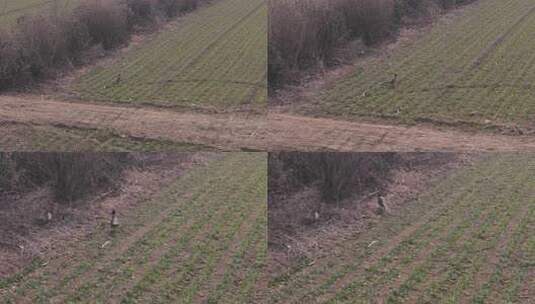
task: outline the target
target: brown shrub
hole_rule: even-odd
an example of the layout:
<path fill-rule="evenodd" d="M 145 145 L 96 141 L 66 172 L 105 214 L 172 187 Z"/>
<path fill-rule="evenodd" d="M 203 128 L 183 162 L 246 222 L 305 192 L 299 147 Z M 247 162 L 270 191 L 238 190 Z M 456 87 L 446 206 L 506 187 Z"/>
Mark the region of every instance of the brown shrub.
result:
<path fill-rule="evenodd" d="M 268 72 L 270 80 L 270 86 L 276 86 L 281 83 L 292 81 L 292 75 L 297 71 L 304 70 L 318 65 L 322 66 L 329 65 L 337 61 L 336 50 L 342 46 L 349 40 L 356 38 L 362 38 L 366 43 L 371 44 L 381 40 L 392 32 L 394 19 L 394 0 L 336 0 L 332 1 L 320 0 L 292 0 L 288 1 L 270 0 L 269 29 L 269 48 L 268 52 L 269 60 Z"/>
<path fill-rule="evenodd" d="M 382 191 L 386 185 L 390 183 L 391 173 L 400 168 L 406 169 L 410 171 L 420 167 L 439 167 L 454 160 L 457 156 L 451 153 L 339 153 L 319 152 L 315 153 L 283 152 L 269 154 L 269 195 L 271 199 L 290 196 L 308 187 L 317 188 L 321 195 L 322 199 L 325 203 L 337 203 L 346 198 L 376 191 Z"/>
<path fill-rule="evenodd" d="M 347 29 L 352 37 L 361 37 L 366 44 L 372 44 L 388 36 L 392 32 L 394 23 L 394 16 L 395 0 L 340 0 L 337 4 L 337 8 L 343 15 Z"/>
<path fill-rule="evenodd" d="M 288 1 L 270 0 L 269 31 L 268 35 L 269 45 L 268 53 L 269 57 L 268 72 L 270 85 L 287 80 L 281 79 L 295 71 L 306 69 L 318 63 L 323 63 L 331 59 L 334 49 L 346 39 L 346 30 L 340 14 L 328 1 Z"/>
<path fill-rule="evenodd" d="M 444 9 L 455 5 L 467 3 L 474 0 L 269 0 L 269 26 L 268 73 L 269 87 L 273 89 L 287 83 L 295 82 L 305 70 L 332 65 L 340 62 L 337 51 L 347 45 L 350 40 L 361 39 L 364 43 L 369 45 L 374 44 L 396 33 L 405 16 L 418 17 L 430 14 L 429 9 L 435 7 Z"/>
<path fill-rule="evenodd" d="M 113 5 L 106 2 L 88 2 L 77 8 L 72 15 L 39 15 L 19 19 L 18 24 L 9 31 L 0 32 L 0 89 L 4 89 L 28 84 L 52 75 L 55 70 L 65 66 L 79 63 L 82 55 L 91 45 L 100 44 L 106 49 L 110 49 L 124 43 L 128 38 L 128 32 L 126 26 L 126 20 L 119 6 Z"/>
<path fill-rule="evenodd" d="M 180 1 L 174 0 L 176 1 L 170 0 L 159 0 L 161 8 L 162 7 L 163 7 L 163 11 L 169 16 L 174 16 L 180 13 L 182 13 L 190 11 L 196 9 L 199 5 L 201 1 L 202 0 L 178 0 Z"/>
<path fill-rule="evenodd" d="M 82 51 L 88 47 L 90 39 L 85 27 L 76 19 L 68 17 L 52 17 L 36 16 L 32 18 L 25 18 L 20 20 L 15 30 L 10 32 L 6 31 L 0 33 L 0 89 L 29 83 L 45 76 L 55 67 L 78 62 Z"/>
<path fill-rule="evenodd" d="M 103 49 L 107 50 L 115 48 L 124 44 L 128 41 L 131 33 L 139 28 L 153 23 L 161 18 L 171 17 L 196 8 L 202 0 L 129 0 L 125 2 L 112 0 L 103 0 L 99 1 L 84 1 L 71 14 L 59 14 L 55 12 L 45 15 L 26 16 L 19 18 L 17 25 L 8 30 L 0 31 L 0 90 L 27 85 L 46 77 L 53 76 L 57 70 L 70 65 L 79 64 L 84 53 L 92 46 L 101 45 Z"/>
<path fill-rule="evenodd" d="M 112 1 L 96 1 L 94 2 L 85 2 L 76 9 L 74 13 L 75 18 L 86 28 L 92 44 L 101 44 L 104 49 L 111 49 L 125 43 L 129 37 L 127 12 L 125 7 Z"/>
<path fill-rule="evenodd" d="M 270 155 L 269 171 L 270 191 L 279 192 L 285 194 L 296 192 L 305 187 L 313 186 L 319 189 L 322 199 L 327 203 L 336 203 L 346 198 L 370 189 L 381 190 L 388 180 L 390 171 L 402 163 L 399 154 L 391 153 L 321 153 L 279 153 Z"/>
<path fill-rule="evenodd" d="M 70 204 L 98 191 L 110 190 L 119 185 L 121 172 L 133 162 L 127 153 L 12 153 L 10 154 L 0 154 L 0 169 L 5 169 L 0 175 L 0 192 L 14 192 L 21 193 L 32 190 L 41 186 L 48 185 L 52 190 L 55 198 L 58 202 Z"/>
<path fill-rule="evenodd" d="M 0 32 L 0 89 L 4 89 L 7 87 L 12 86 L 15 81 L 16 81 L 15 77 L 20 77 L 21 72 L 21 68 L 19 61 L 19 49 L 15 42 L 15 39 L 8 33 L 4 32 Z"/>

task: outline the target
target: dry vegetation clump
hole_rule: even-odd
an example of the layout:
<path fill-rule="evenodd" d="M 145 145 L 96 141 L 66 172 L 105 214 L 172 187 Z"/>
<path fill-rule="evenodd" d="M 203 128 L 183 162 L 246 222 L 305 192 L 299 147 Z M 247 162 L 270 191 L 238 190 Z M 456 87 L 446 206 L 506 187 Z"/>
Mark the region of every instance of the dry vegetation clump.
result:
<path fill-rule="evenodd" d="M 202 0 L 130 0 L 126 2 L 128 6 L 127 11 L 127 16 L 130 26 L 143 26 L 167 18 L 171 18 L 183 13 L 196 9 Z"/>
<path fill-rule="evenodd" d="M 105 50 L 111 50 L 127 43 L 132 33 L 157 24 L 161 21 L 196 8 L 202 0 L 131 0 L 124 2 L 105 0 L 103 1 L 87 1 L 83 2 L 69 14 L 61 14 L 55 13 L 21 17 L 15 26 L 0 31 L 0 90 L 19 88 L 50 76 L 54 76 L 59 70 L 83 63 L 82 59 L 87 52 L 95 46 L 99 46 Z"/>
<path fill-rule="evenodd" d="M 164 169 L 168 167 L 172 168 L 190 159 L 194 162 L 204 162 L 205 158 L 214 157 L 209 153 L 204 153 L 198 156 L 192 153 L 69 153 L 36 152 L 28 153 L 10 152 L 12 153 L 0 153 L 0 195 L 13 195 L 20 196 L 43 187 L 51 189 L 55 202 L 72 206 L 85 199 L 100 193 L 113 191 L 118 188 L 123 181 L 123 172 L 128 169 L 135 168 L 139 169 L 154 168 Z"/>
<path fill-rule="evenodd" d="M 275 153 L 270 155 L 269 172 L 270 196 L 286 196 L 298 192 L 302 189 L 311 186 L 318 189 L 324 202 L 331 204 L 340 203 L 343 199 L 370 189 L 377 191 L 383 189 L 387 182 L 390 172 L 401 163 L 400 154 L 392 153 L 325 153 L 321 152 L 313 153 Z"/>
<path fill-rule="evenodd" d="M 338 64 L 345 56 L 343 50 L 351 40 L 361 39 L 366 45 L 373 45 L 389 37 L 395 36 L 401 26 L 406 23 L 407 18 L 416 18 L 425 19 L 438 10 L 443 10 L 453 6 L 470 2 L 470 0 L 335 0 L 331 1 L 319 0 L 270 0 L 269 27 L 268 71 L 269 85 L 271 89 L 296 81 L 304 70 Z"/>
<path fill-rule="evenodd" d="M 173 17 L 181 13 L 193 10 L 197 8 L 202 0 L 183 0 L 179 1 L 175 0 L 156 0 L 156 7 L 168 17 Z"/>
<path fill-rule="evenodd" d="M 90 37 L 86 27 L 72 18 L 52 18 L 40 16 L 20 20 L 15 30 L 0 32 L 0 90 L 29 83 L 35 80 L 42 78 L 54 68 L 79 61 L 81 54 L 89 45 Z"/>

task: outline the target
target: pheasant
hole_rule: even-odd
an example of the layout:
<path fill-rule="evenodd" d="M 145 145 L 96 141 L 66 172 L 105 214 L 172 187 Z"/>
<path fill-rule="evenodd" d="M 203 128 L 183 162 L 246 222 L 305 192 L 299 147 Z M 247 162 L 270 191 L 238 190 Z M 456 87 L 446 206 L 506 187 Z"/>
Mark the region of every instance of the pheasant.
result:
<path fill-rule="evenodd" d="M 110 223 L 111 228 L 114 229 L 119 226 L 119 223 L 115 209 L 112 210 L 112 215 Z"/>

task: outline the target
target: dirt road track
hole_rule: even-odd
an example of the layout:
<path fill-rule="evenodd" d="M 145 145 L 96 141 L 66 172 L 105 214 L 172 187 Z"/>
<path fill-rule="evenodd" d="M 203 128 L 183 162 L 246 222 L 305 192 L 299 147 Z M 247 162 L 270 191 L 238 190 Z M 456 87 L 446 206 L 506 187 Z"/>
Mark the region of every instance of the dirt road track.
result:
<path fill-rule="evenodd" d="M 0 100 L 0 122 L 12 122 L 28 124 L 62 126 L 76 128 L 110 129 L 127 136 L 209 145 L 225 150 L 255 149 L 260 150 L 289 150 L 312 151 L 322 150 L 343 151 L 418 151 L 422 150 L 465 151 L 535 151 L 535 136 L 512 136 L 464 133 L 459 131 L 439 130 L 424 126 L 404 127 L 351 122 L 277 114 L 269 114 L 267 118 L 259 115 L 231 114 L 212 115 L 195 113 L 183 113 L 160 109 L 124 107 L 82 103 L 72 103 L 49 100 L 36 97 L 18 97 L 2 96 Z"/>
<path fill-rule="evenodd" d="M 269 127 L 273 133 L 271 140 L 273 146 L 288 149 L 292 143 L 307 150 L 365 151 L 419 151 L 423 150 L 438 151 L 526 151 L 524 150 L 535 151 L 535 136 L 516 137 L 500 135 L 480 134 L 474 134 L 457 131 L 445 131 L 423 126 L 410 127 L 341 121 L 328 119 L 312 118 L 279 114 L 269 116 Z"/>
<path fill-rule="evenodd" d="M 244 116 L 193 114 L 180 113 L 166 110 L 102 105 L 60 102 L 56 101 L 23 98 L 0 97 L 0 122 L 4 121 L 43 125 L 52 125 L 69 127 L 99 129 L 110 129 L 123 135 L 142 138 L 163 139 L 194 143 L 204 142 L 212 146 L 225 150 L 238 150 L 243 147 L 256 147 L 256 143 L 262 139 L 255 138 L 254 132 L 265 127 L 265 121 L 257 119 L 249 120 Z"/>

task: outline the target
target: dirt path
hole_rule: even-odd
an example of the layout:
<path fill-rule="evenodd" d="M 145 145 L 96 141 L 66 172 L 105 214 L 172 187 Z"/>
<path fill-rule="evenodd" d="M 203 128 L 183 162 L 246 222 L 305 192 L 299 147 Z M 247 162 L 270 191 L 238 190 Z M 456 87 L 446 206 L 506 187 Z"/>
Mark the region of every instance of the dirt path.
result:
<path fill-rule="evenodd" d="M 267 116 L 239 114 L 214 114 L 184 113 L 152 108 L 134 108 L 82 103 L 69 103 L 43 99 L 33 96 L 23 98 L 4 96 L 0 98 L 0 122 L 12 122 L 28 124 L 64 126 L 71 128 L 106 129 L 131 137 L 173 141 L 207 145 L 224 150 L 252 149 L 257 150 L 290 150 L 313 151 L 323 150 L 342 151 L 417 151 L 425 150 L 458 151 L 535 151 L 535 136 L 521 136 L 517 137 L 485 134 L 473 134 L 450 130 L 441 130 L 420 126 L 409 127 L 381 125 L 296 116 L 272 113 Z"/>

